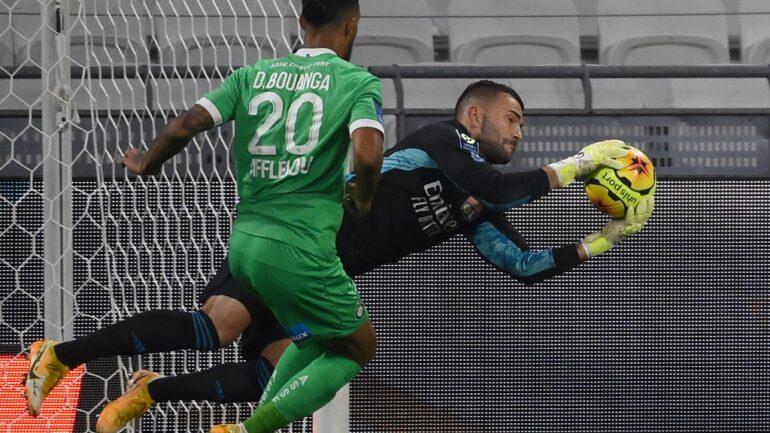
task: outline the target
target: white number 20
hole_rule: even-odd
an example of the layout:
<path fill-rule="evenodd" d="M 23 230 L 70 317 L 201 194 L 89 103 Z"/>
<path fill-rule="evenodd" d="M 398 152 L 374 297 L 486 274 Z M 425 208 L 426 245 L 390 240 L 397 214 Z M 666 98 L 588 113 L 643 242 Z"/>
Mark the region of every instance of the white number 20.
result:
<path fill-rule="evenodd" d="M 295 155 L 304 155 L 310 152 L 318 145 L 321 125 L 323 117 L 323 101 L 316 93 L 304 93 L 292 103 L 289 108 L 285 134 L 286 151 Z M 272 105 L 272 112 L 258 128 L 249 144 L 249 152 L 253 155 L 277 155 L 277 150 L 274 145 L 260 144 L 260 140 L 267 132 L 271 130 L 280 119 L 283 111 L 283 102 L 278 94 L 274 92 L 265 92 L 255 97 L 250 101 L 249 114 L 253 116 L 258 115 L 260 107 L 267 103 Z M 300 109 L 306 103 L 312 104 L 313 110 L 312 123 L 309 129 L 309 137 L 307 142 L 299 146 L 295 141 L 295 134 L 298 127 L 297 122 Z M 306 128 L 308 125 L 299 125 L 300 128 Z"/>

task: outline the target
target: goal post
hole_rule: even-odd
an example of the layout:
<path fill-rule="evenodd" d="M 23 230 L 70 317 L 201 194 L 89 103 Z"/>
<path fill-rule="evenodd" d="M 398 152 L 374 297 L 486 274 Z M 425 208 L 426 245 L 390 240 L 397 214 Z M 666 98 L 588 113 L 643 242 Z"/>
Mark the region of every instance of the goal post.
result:
<path fill-rule="evenodd" d="M 333 400 L 323 408 L 313 415 L 313 433 L 350 433 L 350 385 L 348 384 L 339 390 Z"/>
<path fill-rule="evenodd" d="M 68 34 L 62 31 L 69 22 L 69 0 L 62 0 L 56 5 L 49 3 L 40 3 L 41 26 L 40 31 L 40 59 L 42 102 L 41 120 L 42 126 L 43 187 L 44 253 L 44 300 L 45 338 L 57 340 L 71 339 L 73 311 L 72 214 L 71 204 L 72 196 L 72 155 L 71 114 L 66 90 L 70 83 L 68 47 Z"/>

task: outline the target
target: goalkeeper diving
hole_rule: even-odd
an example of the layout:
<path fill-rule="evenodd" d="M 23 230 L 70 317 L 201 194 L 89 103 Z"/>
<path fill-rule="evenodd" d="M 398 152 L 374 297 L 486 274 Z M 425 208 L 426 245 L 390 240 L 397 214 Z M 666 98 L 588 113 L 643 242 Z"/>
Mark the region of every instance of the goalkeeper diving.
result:
<path fill-rule="evenodd" d="M 386 152 L 370 213 L 360 219 L 346 213 L 336 239 L 337 252 L 347 273 L 353 277 L 441 243 L 458 234 L 464 235 L 487 262 L 525 284 L 533 284 L 567 271 L 617 245 L 642 229 L 653 211 L 653 200 L 643 200 L 622 219 L 609 221 L 604 228 L 572 243 L 541 250 L 530 249 L 525 239 L 505 216 L 505 211 L 532 202 L 556 188 L 564 187 L 604 166 L 620 168 L 617 158 L 626 155 L 623 141 L 609 140 L 587 145 L 578 154 L 536 170 L 519 173 L 501 173 L 493 164 L 508 164 L 523 137 L 524 101 L 512 88 L 487 80 L 471 84 L 458 99 L 454 119 L 430 124 L 406 137 Z M 149 371 L 135 372 L 127 393 L 106 406 L 96 427 L 99 433 L 115 432 L 159 401 L 206 400 L 221 402 L 259 401 L 278 358 L 290 343 L 284 330 L 258 298 L 234 281 L 226 259 L 200 298 L 204 306 L 198 311 L 147 311 L 76 340 L 67 342 L 37 342 L 30 350 L 34 364 L 29 376 L 44 378 L 43 398 L 30 399 L 30 411 L 38 414 L 44 397 L 68 370 L 93 359 L 113 355 L 130 355 L 186 349 L 213 350 L 229 345 L 240 335 L 244 361 L 216 366 L 197 373 L 166 378 Z M 126 152 L 125 165 L 139 175 L 148 174 L 141 168 L 161 164 L 163 160 L 148 160 L 150 154 L 133 149 Z M 352 184 L 358 179 L 352 172 L 347 179 Z"/>

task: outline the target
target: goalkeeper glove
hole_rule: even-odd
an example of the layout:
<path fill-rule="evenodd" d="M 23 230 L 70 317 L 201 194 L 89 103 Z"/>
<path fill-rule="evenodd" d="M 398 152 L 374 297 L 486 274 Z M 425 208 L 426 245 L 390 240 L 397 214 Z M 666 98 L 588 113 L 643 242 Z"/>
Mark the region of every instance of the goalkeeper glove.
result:
<path fill-rule="evenodd" d="M 569 185 L 576 179 L 580 179 L 594 171 L 601 166 L 606 166 L 616 169 L 623 168 L 623 163 L 615 159 L 628 155 L 629 150 L 622 140 L 606 140 L 600 142 L 594 143 L 583 148 L 580 152 L 575 155 L 560 161 L 547 165 L 556 172 L 559 180 L 559 186 L 562 187 Z"/>
<path fill-rule="evenodd" d="M 626 238 L 640 232 L 651 216 L 654 206 L 654 202 L 653 198 L 642 199 L 636 207 L 629 207 L 624 219 L 614 219 L 608 222 L 602 230 L 591 234 L 587 236 L 582 240 L 582 244 L 589 258 L 594 257 L 612 248 Z"/>

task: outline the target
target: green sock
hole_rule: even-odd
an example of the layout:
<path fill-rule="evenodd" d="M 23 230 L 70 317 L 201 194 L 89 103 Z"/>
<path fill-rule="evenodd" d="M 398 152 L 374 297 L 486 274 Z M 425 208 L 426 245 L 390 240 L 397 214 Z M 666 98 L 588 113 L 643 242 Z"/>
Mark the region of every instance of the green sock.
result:
<path fill-rule="evenodd" d="M 327 351 L 313 361 L 291 378 L 281 387 L 274 392 L 275 396 L 261 407 L 248 419 L 243 423 L 249 433 L 271 433 L 277 429 L 311 414 L 325 405 L 332 400 L 338 390 L 353 379 L 362 370 L 358 363 L 348 358 Z M 286 420 L 286 424 L 277 426 L 267 423 L 274 413 L 272 409 L 263 411 L 261 409 L 273 405 Z M 269 431 L 263 428 L 274 428 Z"/>
<path fill-rule="evenodd" d="M 274 433 L 282 427 L 288 425 L 290 422 L 277 408 L 274 402 L 270 402 L 257 408 L 253 415 L 245 421 L 243 423 L 248 433 Z"/>
<path fill-rule="evenodd" d="M 325 347 L 319 344 L 310 344 L 304 345 L 301 349 L 294 344 L 289 345 L 280 358 L 274 369 L 273 373 L 264 390 L 259 403 L 260 405 L 273 399 L 281 388 L 293 377 L 325 352 Z"/>

